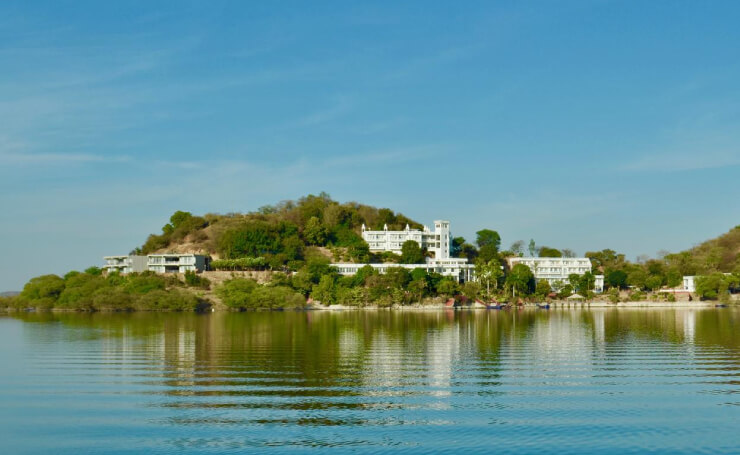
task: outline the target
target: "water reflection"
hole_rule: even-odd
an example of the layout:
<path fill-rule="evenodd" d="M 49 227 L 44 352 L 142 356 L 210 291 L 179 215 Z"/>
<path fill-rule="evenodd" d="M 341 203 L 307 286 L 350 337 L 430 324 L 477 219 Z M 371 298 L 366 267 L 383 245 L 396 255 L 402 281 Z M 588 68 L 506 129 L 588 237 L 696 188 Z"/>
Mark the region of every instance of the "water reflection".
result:
<path fill-rule="evenodd" d="M 635 310 L 594 309 L 590 310 L 439 312 L 383 311 L 180 314 L 22 314 L 0 322 L 22 324 L 22 340 L 3 340 L 23 346 L 19 366 L 31 383 L 23 387 L 9 381 L 0 401 L 12 409 L 22 400 L 75 398 L 81 406 L 67 407 L 71 418 L 86 416 L 85 403 L 102 403 L 129 426 L 135 449 L 185 448 L 217 451 L 232 448 L 395 448 L 403 451 L 454 450 L 487 451 L 493 443 L 506 445 L 510 452 L 548 451 L 561 446 L 576 454 L 599 447 L 604 451 L 632 448 L 637 451 L 665 447 L 667 453 L 695 453 L 699 440 L 719 454 L 737 446 L 732 438 L 738 410 L 740 343 L 740 311 L 679 309 Z M 82 436 L 72 427 L 68 437 L 111 438 L 122 421 L 97 422 L 99 432 Z M 34 412 L 11 421 L 7 415 L 0 422 L 10 428 L 45 417 Z M 694 434 L 697 420 L 711 426 L 712 439 Z M 617 431 L 631 435 L 629 439 L 603 439 Z M 146 438 L 144 434 L 167 434 L 167 440 Z M 508 427 L 506 434 L 489 430 L 491 425 Z M 457 442 L 449 446 L 451 429 Z"/>

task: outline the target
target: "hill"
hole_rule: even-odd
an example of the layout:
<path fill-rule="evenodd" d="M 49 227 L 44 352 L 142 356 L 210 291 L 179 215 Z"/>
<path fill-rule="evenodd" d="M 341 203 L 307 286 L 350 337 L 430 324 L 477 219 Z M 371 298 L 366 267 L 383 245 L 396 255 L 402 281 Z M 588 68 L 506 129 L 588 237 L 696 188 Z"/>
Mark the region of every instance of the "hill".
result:
<path fill-rule="evenodd" d="M 676 262 L 682 265 L 685 271 L 694 273 L 685 273 L 688 275 L 700 275 L 709 274 L 714 272 L 733 273 L 740 273 L 740 224 L 726 233 L 716 238 L 708 240 L 686 251 L 672 255 L 666 256 L 666 260 L 670 262 Z"/>
<path fill-rule="evenodd" d="M 372 259 L 366 243 L 361 239 L 361 227 L 364 223 L 370 229 L 381 229 L 387 224 L 390 229 L 403 229 L 407 224 L 413 228 L 422 228 L 421 224 L 388 208 L 378 208 L 354 202 L 340 203 L 331 199 L 327 193 L 309 195 L 294 201 L 284 201 L 275 205 L 264 206 L 255 211 L 246 213 L 210 214 L 195 216 L 188 212 L 178 211 L 171 216 L 170 222 L 164 225 L 160 234 L 151 234 L 142 247 L 134 251 L 143 254 L 162 252 L 192 252 L 209 254 L 215 259 L 264 258 L 265 265 L 277 270 L 284 269 L 297 270 L 305 263 L 306 257 L 316 253 L 337 260 L 347 260 L 365 262 Z"/>

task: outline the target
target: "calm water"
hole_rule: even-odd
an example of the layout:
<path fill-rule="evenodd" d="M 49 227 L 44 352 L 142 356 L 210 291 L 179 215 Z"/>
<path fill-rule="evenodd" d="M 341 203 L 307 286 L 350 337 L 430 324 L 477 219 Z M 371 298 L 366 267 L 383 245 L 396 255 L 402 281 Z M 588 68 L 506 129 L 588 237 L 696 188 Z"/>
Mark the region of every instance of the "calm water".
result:
<path fill-rule="evenodd" d="M 135 453 L 223 452 L 306 453 L 608 453 L 740 453 L 740 309 L 653 310 L 531 311 L 509 312 L 296 312 L 235 314 L 26 315 L 0 318 L 0 450 L 4 453 Z"/>

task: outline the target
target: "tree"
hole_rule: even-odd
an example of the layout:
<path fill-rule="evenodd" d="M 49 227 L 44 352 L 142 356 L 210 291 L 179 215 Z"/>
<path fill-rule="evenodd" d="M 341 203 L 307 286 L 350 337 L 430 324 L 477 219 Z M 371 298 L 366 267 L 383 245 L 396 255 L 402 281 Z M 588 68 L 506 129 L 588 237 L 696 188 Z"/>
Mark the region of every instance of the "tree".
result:
<path fill-rule="evenodd" d="M 542 300 L 546 298 L 550 293 L 552 291 L 551 287 L 549 283 L 546 279 L 541 279 L 536 283 L 535 294 L 538 298 Z"/>
<path fill-rule="evenodd" d="M 417 279 L 413 279 L 408 285 L 409 291 L 415 295 L 418 295 L 419 302 L 421 302 L 423 298 L 424 294 L 428 287 L 427 279 L 419 278 Z"/>
<path fill-rule="evenodd" d="M 562 251 L 557 250 L 557 249 L 545 246 L 544 246 L 539 249 L 539 256 L 542 257 L 547 257 L 558 258 L 563 256 L 561 252 Z"/>
<path fill-rule="evenodd" d="M 56 275 L 45 275 L 32 278 L 24 287 L 18 298 L 30 306 L 42 308 L 48 308 L 53 306 L 65 288 L 65 281 L 60 277 Z"/>
<path fill-rule="evenodd" d="M 522 240 L 518 240 L 514 242 L 510 246 L 509 250 L 517 256 L 522 256 L 524 253 L 524 241 Z"/>
<path fill-rule="evenodd" d="M 535 288 L 535 279 L 533 274 L 529 267 L 523 264 L 516 264 L 509 273 L 506 280 L 507 289 L 512 289 L 517 294 L 526 296 L 532 293 Z"/>
<path fill-rule="evenodd" d="M 403 243 L 401 251 L 402 251 L 400 263 L 405 264 L 420 264 L 424 262 L 424 256 L 423 252 L 421 248 L 417 242 L 412 240 L 408 240 Z"/>
<path fill-rule="evenodd" d="M 451 243 L 450 253 L 452 257 L 461 257 L 463 243 L 464 245 L 466 240 L 462 237 L 453 237 Z"/>
<path fill-rule="evenodd" d="M 442 295 L 451 296 L 456 294 L 460 292 L 460 287 L 458 282 L 453 279 L 449 278 L 443 278 L 438 284 L 436 289 L 437 293 Z"/>
<path fill-rule="evenodd" d="M 476 277 L 486 288 L 486 295 L 489 299 L 491 294 L 490 292 L 491 284 L 496 289 L 498 284 L 498 280 L 503 274 L 500 263 L 496 259 L 492 259 L 487 262 L 480 258 L 476 263 L 475 268 Z"/>
<path fill-rule="evenodd" d="M 605 283 L 608 287 L 612 288 L 623 289 L 627 287 L 627 273 L 622 270 L 615 270 L 607 269 L 605 276 Z"/>
<path fill-rule="evenodd" d="M 577 254 L 573 250 L 566 248 L 565 248 L 561 250 L 562 256 L 562 257 L 569 258 L 573 258 L 577 256 Z"/>
<path fill-rule="evenodd" d="M 304 230 L 304 236 L 307 242 L 311 245 L 315 245 L 322 246 L 326 244 L 327 234 L 327 230 L 317 216 L 312 216 L 306 223 Z"/>
<path fill-rule="evenodd" d="M 493 246 L 496 251 L 499 249 L 501 241 L 500 235 L 495 231 L 488 229 L 484 229 L 476 232 L 476 243 L 479 248 L 483 248 L 485 246 Z"/>
<path fill-rule="evenodd" d="M 580 276 L 579 285 L 579 291 L 586 295 L 592 292 L 595 286 L 595 276 L 592 272 L 588 271 Z"/>
<path fill-rule="evenodd" d="M 530 256 L 534 257 L 535 255 L 536 249 L 536 245 L 534 239 L 530 239 L 528 247 L 528 249 Z"/>
<path fill-rule="evenodd" d="M 322 304 L 329 305 L 333 304 L 335 299 L 334 296 L 335 284 L 334 277 L 327 275 L 323 275 L 320 279 L 319 283 L 313 286 L 312 293 L 312 297 L 316 300 L 320 301 Z"/>
<path fill-rule="evenodd" d="M 627 280 L 627 284 L 634 287 L 638 289 L 642 289 L 646 287 L 647 274 L 644 270 L 640 269 L 636 269 L 628 273 Z"/>
<path fill-rule="evenodd" d="M 660 276 L 656 275 L 650 275 L 646 280 L 645 282 L 645 286 L 652 291 L 655 291 L 661 288 L 662 284 L 662 279 Z"/>

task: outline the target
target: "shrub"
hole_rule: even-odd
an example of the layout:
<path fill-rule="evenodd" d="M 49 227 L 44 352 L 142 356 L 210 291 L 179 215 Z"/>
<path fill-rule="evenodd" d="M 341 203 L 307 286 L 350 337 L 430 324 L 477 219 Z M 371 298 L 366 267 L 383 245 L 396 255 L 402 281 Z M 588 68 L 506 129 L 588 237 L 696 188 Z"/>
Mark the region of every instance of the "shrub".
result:
<path fill-rule="evenodd" d="M 210 286 L 210 280 L 197 274 L 196 272 L 192 271 L 186 271 L 184 276 L 185 282 L 188 286 L 202 288 L 207 290 Z"/>

